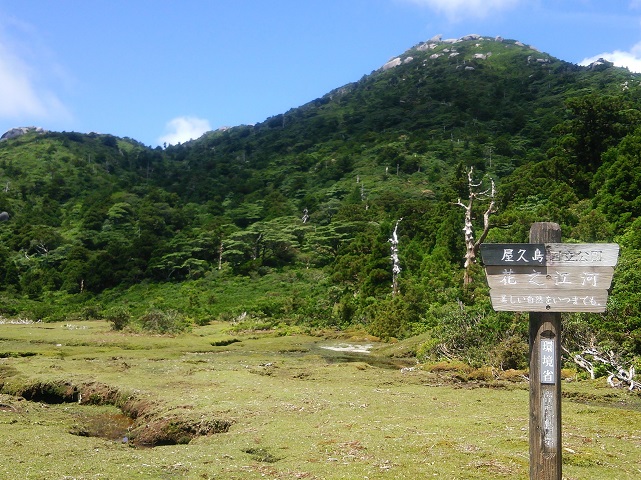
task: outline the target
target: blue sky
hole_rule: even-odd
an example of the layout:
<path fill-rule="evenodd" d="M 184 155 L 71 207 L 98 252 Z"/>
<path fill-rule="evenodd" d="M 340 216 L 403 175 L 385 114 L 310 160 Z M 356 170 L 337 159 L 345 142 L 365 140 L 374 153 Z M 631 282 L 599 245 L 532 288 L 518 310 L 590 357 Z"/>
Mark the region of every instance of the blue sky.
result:
<path fill-rule="evenodd" d="M 105 133 L 130 137 L 150 146 L 182 142 L 219 127 L 257 123 L 321 96 L 335 88 L 360 79 L 413 46 L 441 33 L 447 39 L 473 33 L 519 40 L 563 60 L 578 64 L 601 56 L 641 73 L 641 0 L 57 0 L 0 0 L 0 133 L 17 126 L 39 126 L 49 130 Z"/>

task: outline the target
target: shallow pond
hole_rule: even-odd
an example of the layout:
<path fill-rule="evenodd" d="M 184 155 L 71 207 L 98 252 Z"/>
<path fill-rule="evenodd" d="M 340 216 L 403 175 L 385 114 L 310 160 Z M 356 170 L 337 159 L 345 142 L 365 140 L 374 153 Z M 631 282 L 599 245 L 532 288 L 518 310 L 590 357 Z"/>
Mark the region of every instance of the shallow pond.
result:
<path fill-rule="evenodd" d="M 316 343 L 310 346 L 310 352 L 319 355 L 328 363 L 342 363 L 357 362 L 366 363 L 375 367 L 390 369 L 399 369 L 410 366 L 415 364 L 415 360 L 406 358 L 394 358 L 386 356 L 377 355 L 374 349 L 376 344 L 368 343 L 346 342 L 324 342 L 322 343 Z"/>
<path fill-rule="evenodd" d="M 71 416 L 74 421 L 74 423 L 70 429 L 70 433 L 79 436 L 96 437 L 118 442 L 127 443 L 129 440 L 129 432 L 134 422 L 131 418 L 121 412 L 118 408 L 110 406 L 93 406 L 89 405 L 75 406 L 64 405 L 59 407 Z"/>

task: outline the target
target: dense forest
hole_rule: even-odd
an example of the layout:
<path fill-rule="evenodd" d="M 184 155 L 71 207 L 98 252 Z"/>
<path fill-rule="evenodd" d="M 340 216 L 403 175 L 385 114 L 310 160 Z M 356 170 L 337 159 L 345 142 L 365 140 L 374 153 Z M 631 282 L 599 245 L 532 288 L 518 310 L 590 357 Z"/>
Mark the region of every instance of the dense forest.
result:
<path fill-rule="evenodd" d="M 475 194 L 496 186 L 487 242 L 527 242 L 530 224 L 543 220 L 560 224 L 564 242 L 616 242 L 622 248 L 605 314 L 564 314 L 564 345 L 570 353 L 593 347 L 616 356 L 625 365 L 641 362 L 641 77 L 603 61 L 584 68 L 552 57 L 513 40 L 469 36 L 452 43 L 435 40 L 417 45 L 363 78 L 258 124 L 213 131 L 185 144 L 151 148 L 132 139 L 103 134 L 33 131 L 0 142 L 0 218 L 0 317 L 60 322 L 76 318 L 111 319 L 115 328 L 172 332 L 217 320 L 282 332 L 358 328 L 384 340 L 418 337 L 415 354 L 422 358 L 450 358 L 507 369 L 524 367 L 527 362 L 527 315 L 492 310 L 481 263 L 469 266 L 469 282 L 464 282 L 464 207 Z M 475 233 L 480 234 L 489 197 L 476 194 L 471 214 Z"/>

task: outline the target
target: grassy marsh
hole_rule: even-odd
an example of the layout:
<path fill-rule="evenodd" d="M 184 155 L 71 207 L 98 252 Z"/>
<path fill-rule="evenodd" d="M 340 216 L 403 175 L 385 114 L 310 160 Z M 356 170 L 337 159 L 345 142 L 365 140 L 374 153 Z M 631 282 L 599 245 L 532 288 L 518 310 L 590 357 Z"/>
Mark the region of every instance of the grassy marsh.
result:
<path fill-rule="evenodd" d="M 228 324 L 207 325 L 176 337 L 137 335 L 111 331 L 106 321 L 65 324 L 0 325 L 0 478 L 46 479 L 143 478 L 166 479 L 402 479 L 431 478 L 464 479 L 528 479 L 528 386 L 517 374 L 497 379 L 492 374 L 413 365 L 406 359 L 392 359 L 376 347 L 370 355 L 351 356 L 319 347 L 357 339 L 334 339 L 304 335 L 278 336 L 268 332 L 230 332 Z M 641 400 L 638 395 L 605 387 L 602 382 L 568 381 L 564 383 L 563 421 L 564 479 L 633 479 L 641 476 Z M 133 419 L 119 426 L 123 410 Z M 112 435 L 93 436 L 92 431 L 103 429 Z"/>

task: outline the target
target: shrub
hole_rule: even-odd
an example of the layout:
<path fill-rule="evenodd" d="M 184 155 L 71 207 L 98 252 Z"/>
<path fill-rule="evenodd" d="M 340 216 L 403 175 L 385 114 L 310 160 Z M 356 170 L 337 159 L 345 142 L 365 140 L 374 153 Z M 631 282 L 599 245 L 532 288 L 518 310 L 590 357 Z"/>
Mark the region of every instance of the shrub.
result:
<path fill-rule="evenodd" d="M 81 320 L 88 320 L 101 319 L 102 317 L 101 309 L 99 305 L 88 305 L 83 307 L 79 315 Z"/>
<path fill-rule="evenodd" d="M 490 355 L 492 365 L 504 370 L 511 370 L 527 369 L 529 366 L 529 345 L 527 340 L 519 335 L 513 334 L 508 336 L 496 344 Z"/>
<path fill-rule="evenodd" d="M 149 332 L 160 333 L 177 333 L 189 330 L 191 327 L 191 322 L 181 313 L 175 310 L 169 310 L 165 311 L 158 309 L 152 309 L 143 314 L 138 320 L 141 329 Z"/>
<path fill-rule="evenodd" d="M 111 323 L 112 329 L 118 331 L 122 330 L 129 325 L 131 318 L 130 311 L 125 307 L 121 306 L 119 307 L 114 307 L 110 309 L 105 313 L 104 318 Z"/>

